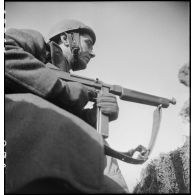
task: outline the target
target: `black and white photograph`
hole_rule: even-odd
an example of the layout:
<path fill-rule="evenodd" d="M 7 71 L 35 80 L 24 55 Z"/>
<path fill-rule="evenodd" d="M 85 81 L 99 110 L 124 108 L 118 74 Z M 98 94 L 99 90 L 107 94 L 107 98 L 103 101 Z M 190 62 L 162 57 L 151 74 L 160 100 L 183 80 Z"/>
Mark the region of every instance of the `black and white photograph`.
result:
<path fill-rule="evenodd" d="M 191 1 L 5 1 L 4 14 L 4 182 L 4 194 L 78 194 L 82 193 L 93 194 L 170 194 L 191 193 L 191 100 L 190 96 L 191 80 Z"/>

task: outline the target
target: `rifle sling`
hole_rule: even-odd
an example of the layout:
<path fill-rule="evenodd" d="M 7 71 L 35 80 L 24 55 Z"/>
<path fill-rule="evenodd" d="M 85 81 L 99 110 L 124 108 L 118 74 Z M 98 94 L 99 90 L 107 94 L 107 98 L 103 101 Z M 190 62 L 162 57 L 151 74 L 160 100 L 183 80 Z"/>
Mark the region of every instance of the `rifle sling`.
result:
<path fill-rule="evenodd" d="M 153 148 L 159 131 L 161 119 L 162 111 L 161 112 L 162 105 L 159 105 L 155 110 L 153 114 L 153 121 L 152 132 L 149 144 L 147 149 L 147 153 L 145 154 L 143 159 L 136 159 L 131 157 L 133 156 L 129 155 L 128 156 L 128 152 L 120 152 L 113 149 L 109 147 L 110 146 L 104 144 L 104 151 L 106 155 L 110 156 L 123 161 L 127 163 L 136 164 L 143 164 L 148 158 Z"/>
<path fill-rule="evenodd" d="M 110 156 L 123 161 L 127 163 L 136 164 L 142 164 L 148 159 L 135 159 L 130 156 L 126 153 L 117 151 L 113 149 L 106 145 L 104 145 L 104 151 L 106 155 Z"/>

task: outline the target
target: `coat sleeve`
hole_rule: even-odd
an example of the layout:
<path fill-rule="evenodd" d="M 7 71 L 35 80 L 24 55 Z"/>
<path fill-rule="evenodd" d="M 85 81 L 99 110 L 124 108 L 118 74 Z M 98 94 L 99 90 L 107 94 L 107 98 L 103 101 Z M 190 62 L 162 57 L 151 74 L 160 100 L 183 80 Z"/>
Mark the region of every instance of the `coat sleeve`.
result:
<path fill-rule="evenodd" d="M 5 43 L 5 93 L 32 93 L 37 95 L 77 115 L 87 122 L 90 121 L 85 117 L 86 113 L 82 108 L 78 108 L 73 101 L 71 103 L 70 91 L 69 86 L 66 82 L 59 79 L 51 69 L 46 66 L 46 44 L 42 36 L 39 32 L 32 30 L 28 30 L 24 29 L 20 30 L 16 29 L 8 29 L 5 35 L 6 42 Z"/>
<path fill-rule="evenodd" d="M 68 97 L 66 82 L 64 82 L 56 77 L 56 75 L 50 69 L 46 67 L 45 63 L 46 57 L 46 45 L 42 36 L 39 32 L 32 30 L 23 30 L 11 29 L 6 32 L 5 37 L 6 40 L 5 45 L 5 87 L 8 92 L 15 93 L 22 93 L 29 92 L 37 95 L 57 104 L 61 107 L 66 108 L 66 101 Z"/>

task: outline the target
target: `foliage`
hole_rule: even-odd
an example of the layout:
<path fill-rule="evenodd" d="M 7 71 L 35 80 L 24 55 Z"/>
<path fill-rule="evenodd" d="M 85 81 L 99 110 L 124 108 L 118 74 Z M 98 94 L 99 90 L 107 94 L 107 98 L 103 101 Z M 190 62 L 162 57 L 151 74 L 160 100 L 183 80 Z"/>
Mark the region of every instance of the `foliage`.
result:
<path fill-rule="evenodd" d="M 186 100 L 179 114 L 180 114 L 180 115 L 183 119 L 184 122 L 190 122 L 190 116 L 189 118 L 190 114 L 190 109 L 189 100 Z"/>
<path fill-rule="evenodd" d="M 189 87 L 190 83 L 190 74 L 189 67 L 189 63 L 188 63 L 184 65 L 180 68 L 178 75 L 179 81 L 186 86 Z"/>
<path fill-rule="evenodd" d="M 187 139 L 184 145 L 175 150 L 170 152 L 166 154 L 160 154 L 160 157 L 151 161 L 143 171 L 142 169 L 141 180 L 136 186 L 134 189 L 134 193 L 189 193 L 189 182 L 190 184 L 189 177 L 189 139 Z"/>
<path fill-rule="evenodd" d="M 189 63 L 188 63 L 184 65 L 180 68 L 178 75 L 178 76 L 180 83 L 184 84 L 187 87 L 191 86 L 190 85 L 190 76 Z M 183 119 L 183 121 L 190 122 L 190 109 L 189 100 L 187 100 L 184 104 L 179 114 L 180 114 L 180 115 Z"/>
<path fill-rule="evenodd" d="M 133 192 L 136 193 L 190 193 L 190 166 L 189 155 L 190 157 L 189 148 L 189 137 L 186 137 L 186 141 L 182 147 L 177 148 L 177 149 L 166 154 L 160 154 L 159 158 L 151 160 L 151 162 L 147 165 L 145 169 L 142 170 L 140 182 L 136 185 Z M 190 87 L 190 75 L 189 64 L 184 64 L 180 69 L 178 75 L 179 81 L 187 87 Z M 182 117 L 184 121 L 190 122 L 190 104 L 188 99 L 184 104 L 181 111 L 179 113 Z"/>

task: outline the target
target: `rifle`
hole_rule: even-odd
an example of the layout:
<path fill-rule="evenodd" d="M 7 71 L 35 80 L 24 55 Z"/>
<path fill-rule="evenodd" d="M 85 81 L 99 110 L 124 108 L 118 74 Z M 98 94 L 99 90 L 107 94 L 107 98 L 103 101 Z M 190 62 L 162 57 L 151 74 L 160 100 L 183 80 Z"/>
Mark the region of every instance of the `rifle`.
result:
<path fill-rule="evenodd" d="M 82 84 L 86 86 L 91 90 L 96 90 L 98 94 L 104 93 L 108 92 L 118 96 L 121 100 L 144 104 L 152 106 L 156 106 L 158 108 L 154 111 L 153 120 L 153 125 L 152 134 L 150 140 L 149 145 L 145 153 L 137 158 L 131 158 L 135 151 L 139 151 L 141 153 L 140 149 L 135 149 L 130 155 L 130 152 L 120 152 L 115 150 L 111 148 L 105 144 L 104 149 L 105 154 L 113 157 L 128 163 L 135 164 L 141 164 L 146 161 L 154 146 L 155 141 L 159 130 L 161 117 L 161 108 L 165 108 L 169 107 L 169 104 L 176 104 L 175 98 L 169 99 L 161 97 L 148 94 L 119 86 L 120 85 L 111 85 L 103 82 L 98 79 L 93 79 L 72 74 L 62 71 L 56 68 L 50 67 L 60 79 L 69 82 L 77 82 Z M 97 132 L 101 134 L 104 138 L 108 138 L 109 126 L 109 121 L 108 117 L 101 112 L 101 108 L 97 108 Z"/>

